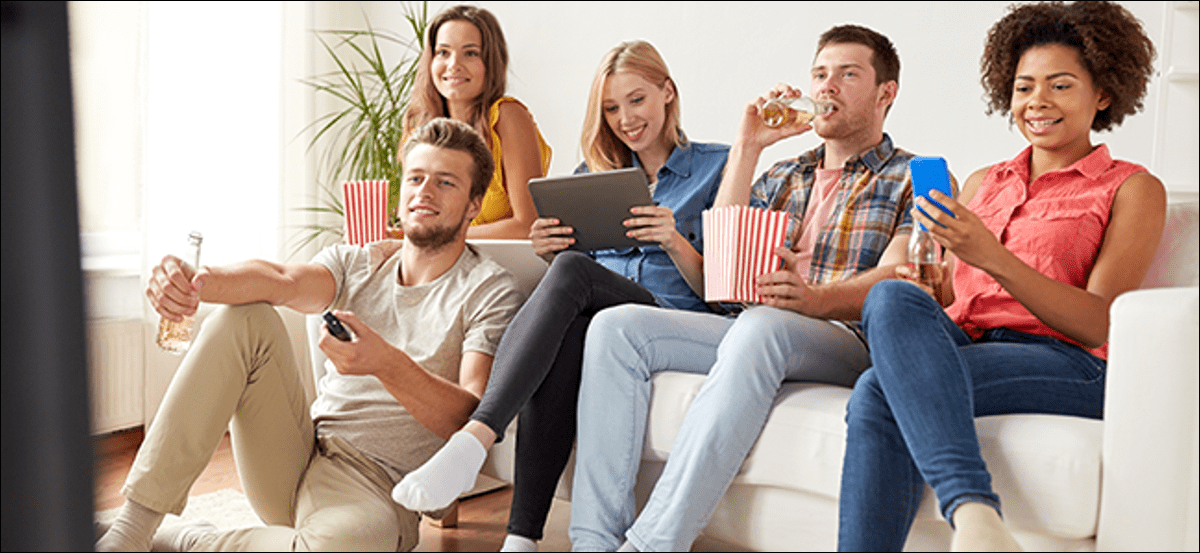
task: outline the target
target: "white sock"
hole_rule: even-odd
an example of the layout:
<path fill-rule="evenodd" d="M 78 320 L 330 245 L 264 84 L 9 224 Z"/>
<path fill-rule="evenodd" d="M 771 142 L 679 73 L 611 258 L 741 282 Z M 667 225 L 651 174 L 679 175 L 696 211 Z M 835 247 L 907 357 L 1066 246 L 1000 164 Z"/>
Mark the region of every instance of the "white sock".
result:
<path fill-rule="evenodd" d="M 500 550 L 502 552 L 513 552 L 532 553 L 538 551 L 538 543 L 531 539 L 523 536 L 512 534 L 508 534 Z"/>
<path fill-rule="evenodd" d="M 127 500 L 105 533 L 97 541 L 95 545 L 96 551 L 150 551 L 152 537 L 165 516 L 131 500 Z"/>
<path fill-rule="evenodd" d="M 171 524 L 164 524 L 155 534 L 152 540 L 152 551 L 189 551 L 193 549 L 197 540 L 205 534 L 218 531 L 216 526 L 204 520 L 197 520 L 193 521 L 178 521 Z"/>
<path fill-rule="evenodd" d="M 454 434 L 440 450 L 420 467 L 406 475 L 393 489 L 392 496 L 396 502 L 413 511 L 422 512 L 432 511 L 446 507 L 461 494 L 471 489 L 474 485 L 479 471 L 486 458 L 487 451 L 479 440 L 471 434 L 460 430 Z"/>

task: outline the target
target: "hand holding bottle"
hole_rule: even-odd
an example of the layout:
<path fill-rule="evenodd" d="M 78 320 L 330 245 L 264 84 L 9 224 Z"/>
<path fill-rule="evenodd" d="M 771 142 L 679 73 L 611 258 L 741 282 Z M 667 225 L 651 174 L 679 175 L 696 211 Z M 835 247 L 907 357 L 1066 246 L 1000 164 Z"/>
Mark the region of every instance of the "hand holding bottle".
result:
<path fill-rule="evenodd" d="M 195 274 L 184 262 L 174 255 L 167 255 L 153 269 L 146 286 L 145 293 L 155 311 L 165 319 L 179 321 L 186 316 L 194 314 L 199 303 L 199 295 L 192 282 Z"/>
<path fill-rule="evenodd" d="M 778 84 L 770 90 L 748 103 L 745 107 L 735 142 L 757 149 L 765 148 L 783 139 L 801 134 L 812 129 L 811 123 L 814 118 L 832 110 L 830 104 L 823 102 L 808 103 L 813 100 L 807 97 L 798 89 L 786 84 Z M 803 116 L 793 103 L 803 103 L 802 109 L 808 110 Z"/>
<path fill-rule="evenodd" d="M 939 208 L 932 208 L 928 202 L 931 194 L 938 193 L 948 196 L 952 191 L 952 187 L 948 167 L 945 160 L 939 157 L 915 157 L 909 161 L 910 177 L 916 206 L 913 212 L 914 222 L 907 246 L 907 266 L 905 271 L 897 271 L 901 276 L 923 287 L 936 297 L 947 273 L 942 254 L 942 247 L 935 239 L 933 233 L 934 229 L 943 228 L 944 224 L 930 218 L 932 209 L 942 215 L 953 217 L 953 213 Z"/>
<path fill-rule="evenodd" d="M 199 232 L 194 232 L 189 235 L 187 261 L 171 255 L 165 256 L 160 264 L 154 268 L 147 284 L 146 294 L 152 304 L 161 317 L 158 335 L 156 341 L 161 348 L 172 353 L 181 354 L 191 345 L 193 318 L 199 305 L 199 293 L 193 281 L 199 266 L 199 253 L 202 237 Z"/>
<path fill-rule="evenodd" d="M 907 255 L 906 278 L 920 285 L 932 294 L 939 288 L 944 279 L 945 267 L 942 257 L 940 245 L 936 243 L 928 230 L 919 224 L 915 226 L 909 238 L 907 249 Z"/>
<path fill-rule="evenodd" d="M 830 111 L 830 107 L 827 103 L 815 101 L 811 96 L 799 95 L 781 95 L 768 98 L 761 106 L 760 113 L 767 127 L 776 128 L 795 124 L 801 126 L 809 125 L 813 119 Z"/>
<path fill-rule="evenodd" d="M 932 230 L 937 242 L 958 259 L 968 264 L 991 274 L 995 269 L 994 265 L 1007 255 L 1012 256 L 992 231 L 987 228 L 979 217 L 960 203 L 946 195 L 935 192 L 929 196 L 955 215 L 937 214 L 940 226 Z M 935 213 L 937 209 L 929 199 L 919 198 L 915 203 L 931 213 Z M 914 221 L 923 221 L 926 225 L 935 224 L 935 220 L 920 214 L 914 214 Z"/>

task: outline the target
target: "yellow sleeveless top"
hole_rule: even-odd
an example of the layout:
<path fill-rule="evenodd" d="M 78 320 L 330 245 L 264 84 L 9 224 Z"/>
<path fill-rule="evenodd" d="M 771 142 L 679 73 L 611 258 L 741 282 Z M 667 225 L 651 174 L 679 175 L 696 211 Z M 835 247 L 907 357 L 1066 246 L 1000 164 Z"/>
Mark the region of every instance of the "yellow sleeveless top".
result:
<path fill-rule="evenodd" d="M 521 102 L 511 97 L 502 97 L 489 107 L 488 122 L 489 136 L 493 159 L 495 163 L 494 173 L 483 199 L 481 211 L 470 224 L 475 225 L 484 224 L 507 218 L 512 216 L 512 209 L 505 185 L 502 165 L 503 149 L 497 130 L 500 104 L 510 101 L 518 104 L 527 109 Z M 535 122 L 535 131 L 537 136 L 540 153 L 542 174 L 547 175 L 551 159 L 551 149 L 537 128 Z"/>

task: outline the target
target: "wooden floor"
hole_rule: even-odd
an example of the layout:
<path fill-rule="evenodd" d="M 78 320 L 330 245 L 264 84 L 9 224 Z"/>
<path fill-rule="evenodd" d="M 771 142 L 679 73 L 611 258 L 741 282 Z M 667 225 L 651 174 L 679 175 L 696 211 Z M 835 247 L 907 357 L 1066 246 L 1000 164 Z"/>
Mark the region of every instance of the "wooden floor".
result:
<path fill-rule="evenodd" d="M 511 486 L 461 501 L 456 528 L 439 528 L 427 523 L 421 523 L 421 538 L 416 551 L 497 551 L 503 542 L 512 492 Z M 120 489 L 129 471 L 142 437 L 141 428 L 97 437 L 95 444 L 95 509 L 99 511 L 117 507 L 125 502 Z M 226 435 L 209 465 L 197 481 L 191 492 L 192 496 L 199 495 L 227 488 L 243 491 L 234 464 L 228 435 Z M 568 505 L 556 499 L 546 529 L 546 537 L 540 548 L 545 551 L 570 549 L 566 534 Z"/>

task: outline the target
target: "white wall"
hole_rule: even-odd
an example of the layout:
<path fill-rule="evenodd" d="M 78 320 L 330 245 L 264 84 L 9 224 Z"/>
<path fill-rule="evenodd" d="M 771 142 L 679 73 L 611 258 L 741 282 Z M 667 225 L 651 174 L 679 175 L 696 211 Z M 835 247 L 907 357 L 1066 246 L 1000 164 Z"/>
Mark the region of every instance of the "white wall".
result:
<path fill-rule="evenodd" d="M 986 32 L 1005 12 L 1006 2 L 526 2 L 486 1 L 472 3 L 491 10 L 502 23 L 510 49 L 509 93 L 527 104 L 554 151 L 551 174 L 569 173 L 580 160 L 578 145 L 588 87 L 602 55 L 623 40 L 642 39 L 652 42 L 664 56 L 680 89 L 685 130 L 693 140 L 731 142 L 742 106 L 781 80 L 808 89 L 808 74 L 819 33 L 838 23 L 858 23 L 882 32 L 894 41 L 902 62 L 899 97 L 885 127 L 899 146 L 920 154 L 944 156 L 959 179 L 982 166 L 1013 157 L 1027 143 L 998 116 L 985 117 L 979 75 L 979 61 Z M 1147 112 L 1128 119 L 1116 133 L 1097 134 L 1096 141 L 1108 143 L 1116 156 L 1151 166 L 1158 90 L 1157 78 L 1145 101 Z M 339 8 L 360 18 L 365 10 L 374 25 L 400 28 L 403 6 L 401 2 L 345 2 Z M 1161 50 L 1165 2 L 1123 2 L 1142 22 Z M 818 144 L 818 138 L 807 134 L 776 145 L 764 154 L 760 167 Z M 1168 182 L 1168 187 L 1195 189 L 1194 170 L 1188 182 Z M 455 2 L 429 2 L 430 15 Z"/>
<path fill-rule="evenodd" d="M 298 225 L 317 219 L 295 208 L 316 204 L 316 159 L 305 151 L 309 133 L 304 126 L 332 107 L 300 81 L 331 67 L 312 30 L 364 28 L 364 15 L 377 27 L 405 33 L 404 11 L 420 2 L 71 2 L 71 14 L 100 18 L 100 25 L 73 37 L 81 216 L 90 319 L 142 318 L 148 329 L 157 321 L 140 292 L 146 269 L 196 227 L 206 232 L 204 262 L 221 263 L 249 257 L 296 261 L 310 258 L 316 246 L 291 256 Z M 511 53 L 509 93 L 528 104 L 554 152 L 551 174 L 568 174 L 579 162 L 578 144 L 588 86 L 601 56 L 616 43 L 632 39 L 650 40 L 663 54 L 680 89 L 685 129 L 694 140 L 730 142 L 743 104 L 782 80 L 806 89 L 817 36 L 832 25 L 849 22 L 864 24 L 893 38 L 902 60 L 900 95 L 886 127 L 898 144 L 919 154 L 945 156 L 960 179 L 981 166 L 1014 156 L 1026 143 L 998 117 L 984 117 L 977 67 L 986 30 L 1003 14 L 1008 2 L 973 2 L 476 2 L 497 14 L 506 33 Z M 1131 118 L 1114 134 L 1097 135 L 1119 157 L 1148 165 L 1173 190 L 1197 191 L 1196 2 L 1123 2 L 1141 19 L 1160 52 L 1161 77 L 1152 82 L 1144 113 Z M 148 417 L 172 370 L 148 340 L 146 359 Z M 817 136 L 800 136 L 770 148 L 759 167 L 815 146 Z M 430 16 L 453 2 L 429 2 Z M 403 52 L 393 47 L 386 57 L 399 62 Z M 184 191 L 182 196 L 163 195 L 163 187 Z M 296 351 L 306 351 L 300 331 Z M 235 74 L 233 67 L 258 68 Z"/>

